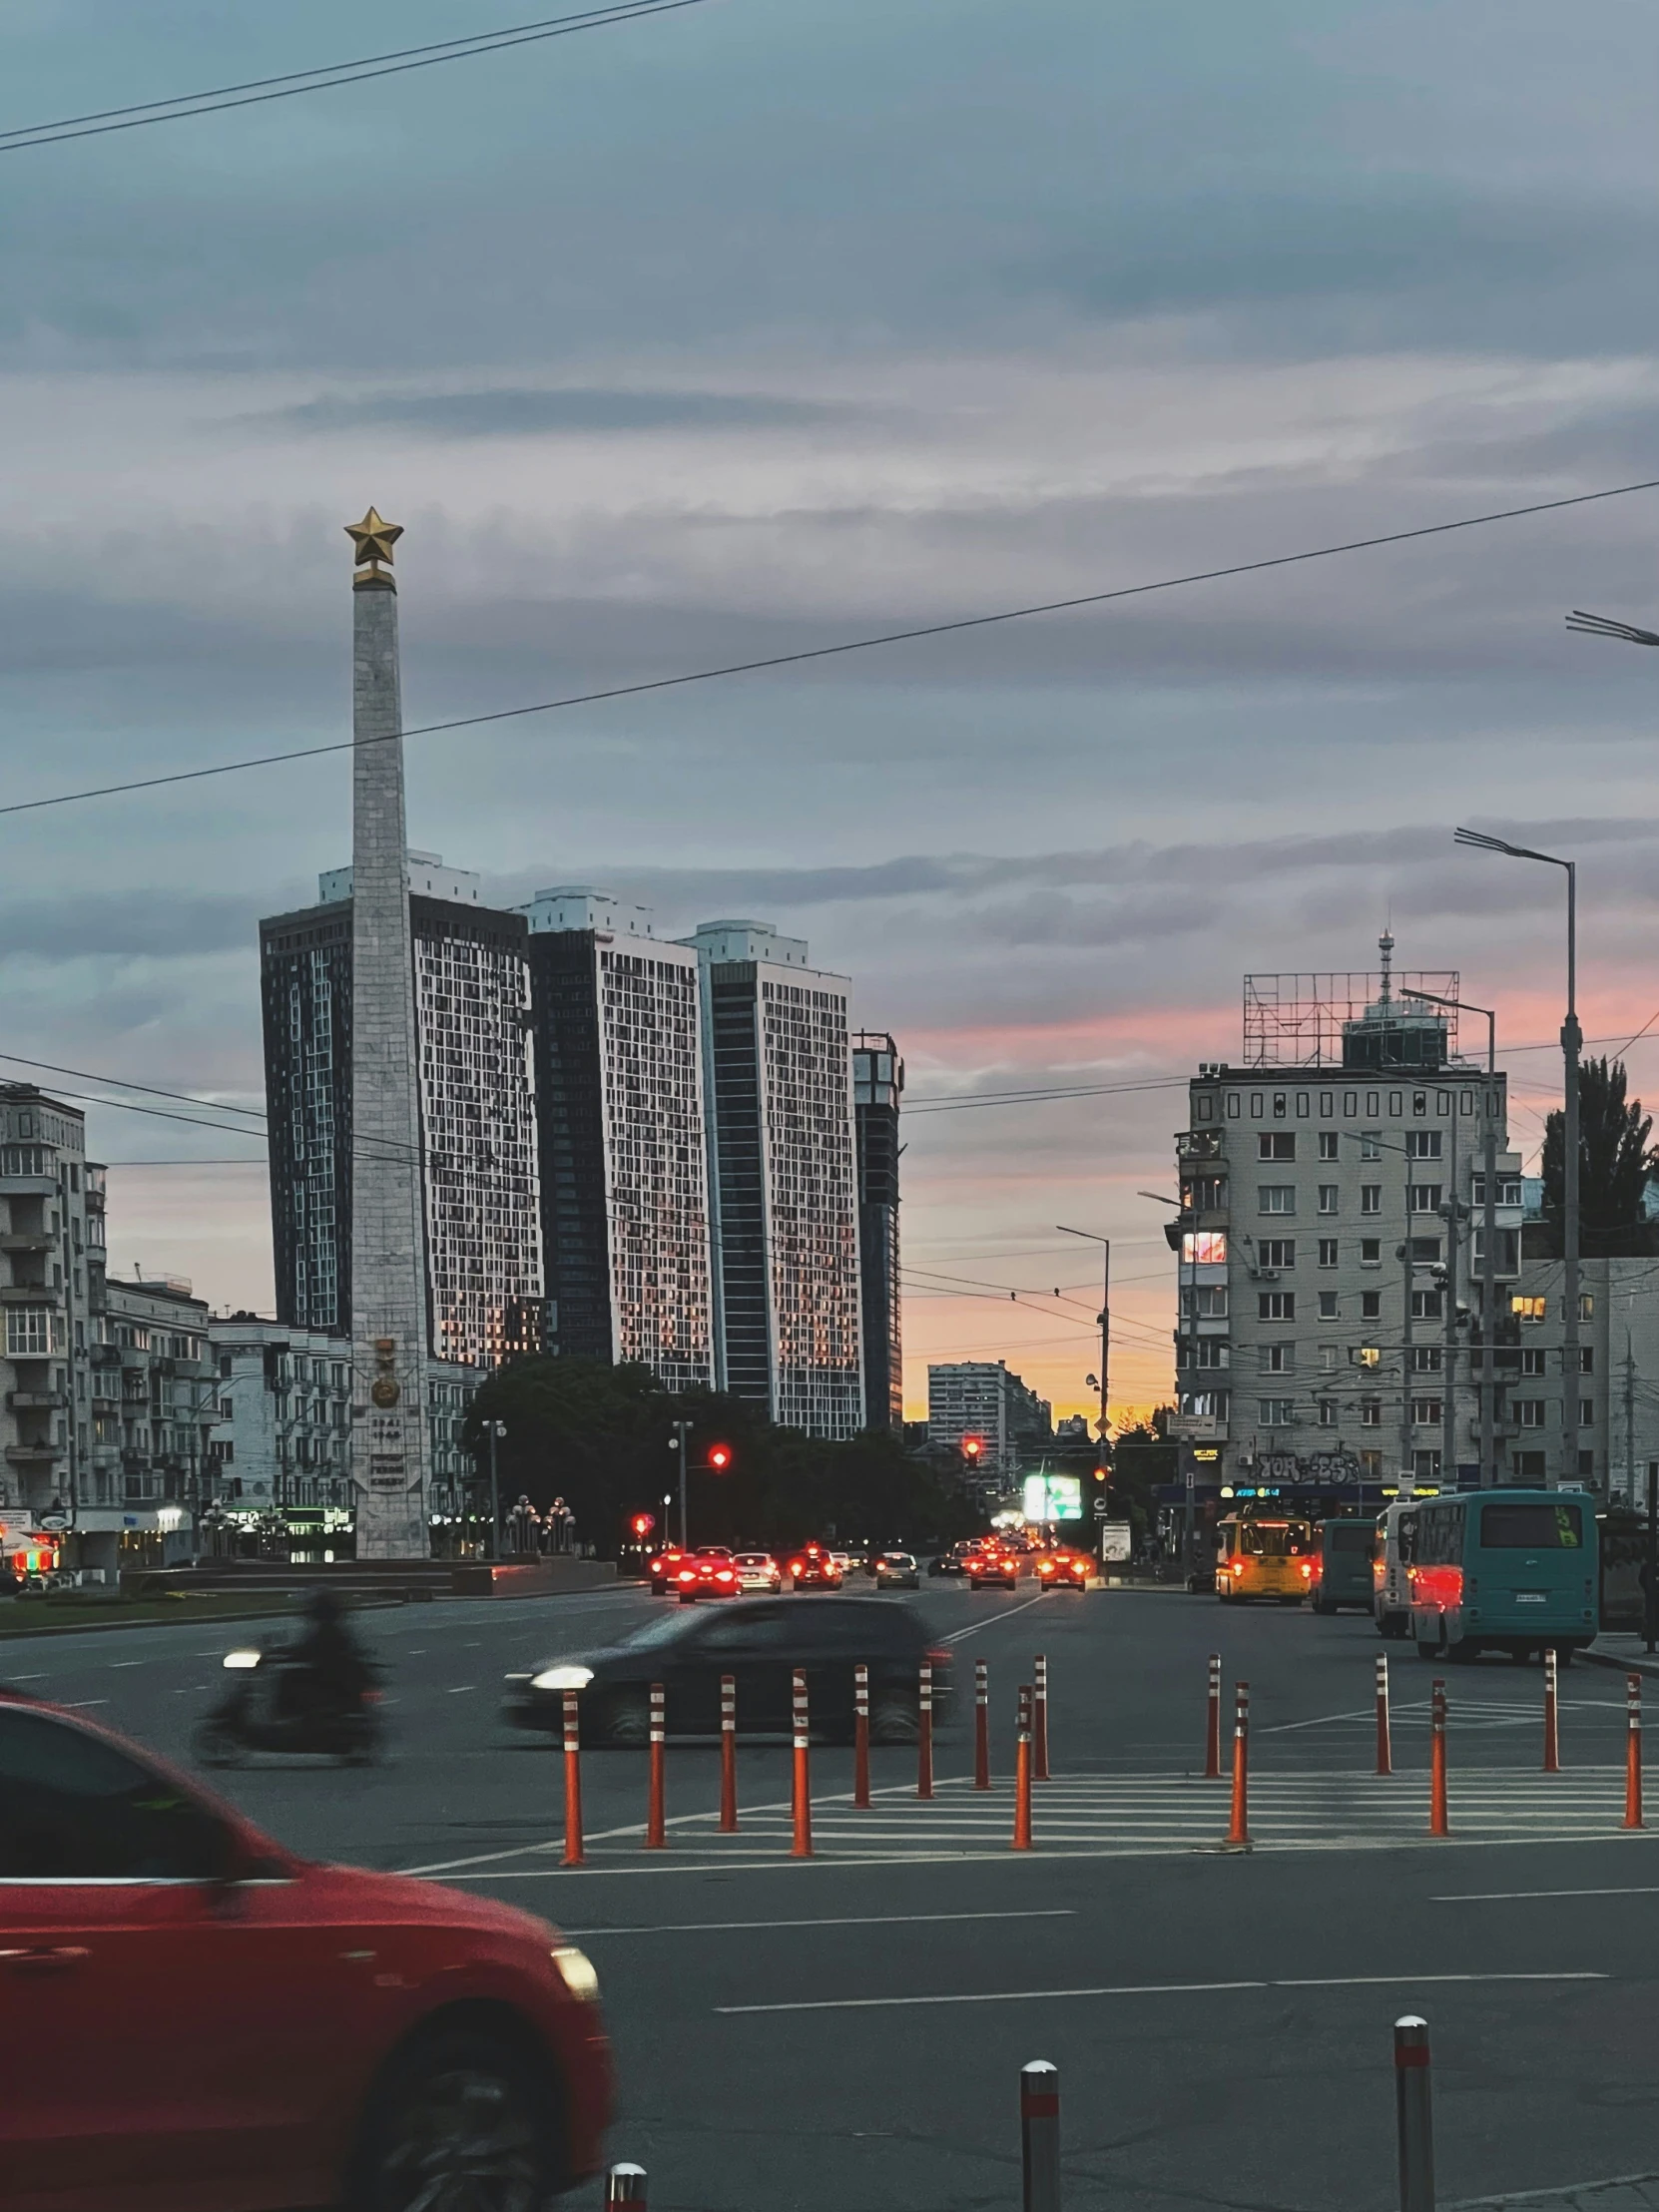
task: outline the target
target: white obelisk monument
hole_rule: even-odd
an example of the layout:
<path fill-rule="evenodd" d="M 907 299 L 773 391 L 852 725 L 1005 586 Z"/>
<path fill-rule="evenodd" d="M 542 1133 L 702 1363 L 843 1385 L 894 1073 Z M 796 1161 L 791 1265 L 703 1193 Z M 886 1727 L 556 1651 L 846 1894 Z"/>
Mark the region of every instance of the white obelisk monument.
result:
<path fill-rule="evenodd" d="M 410 918 L 405 865 L 406 836 L 396 585 L 389 566 L 400 526 L 384 523 L 371 506 L 359 525 L 345 526 L 356 550 L 353 595 L 353 940 L 351 1002 L 352 1114 L 350 1308 L 354 1376 L 351 1466 L 356 1498 L 356 1552 L 360 1559 L 428 1558 L 426 1360 L 428 1339 L 425 1237 Z"/>

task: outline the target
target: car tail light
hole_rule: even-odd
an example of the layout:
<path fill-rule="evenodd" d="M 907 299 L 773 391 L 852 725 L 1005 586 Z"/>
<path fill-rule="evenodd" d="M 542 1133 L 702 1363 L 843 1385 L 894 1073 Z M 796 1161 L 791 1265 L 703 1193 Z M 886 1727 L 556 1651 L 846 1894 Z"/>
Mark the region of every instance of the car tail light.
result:
<path fill-rule="evenodd" d="M 1301 1572 L 1304 1579 L 1311 1579 L 1312 1573 L 1312 1563 L 1304 1562 L 1301 1567 Z"/>

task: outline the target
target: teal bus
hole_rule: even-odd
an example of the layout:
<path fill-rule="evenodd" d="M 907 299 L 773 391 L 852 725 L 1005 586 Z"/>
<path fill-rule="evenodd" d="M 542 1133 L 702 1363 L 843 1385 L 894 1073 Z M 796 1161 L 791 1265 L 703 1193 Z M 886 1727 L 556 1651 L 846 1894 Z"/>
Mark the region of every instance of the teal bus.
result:
<path fill-rule="evenodd" d="M 1424 1499 L 1419 1507 L 1410 1582 L 1411 1631 L 1421 1658 L 1469 1659 L 1486 1650 L 1506 1652 L 1520 1662 L 1553 1648 L 1562 1662 L 1594 1640 L 1599 1628 L 1599 1565 L 1594 1500 L 1584 1491 L 1512 1487 Z"/>

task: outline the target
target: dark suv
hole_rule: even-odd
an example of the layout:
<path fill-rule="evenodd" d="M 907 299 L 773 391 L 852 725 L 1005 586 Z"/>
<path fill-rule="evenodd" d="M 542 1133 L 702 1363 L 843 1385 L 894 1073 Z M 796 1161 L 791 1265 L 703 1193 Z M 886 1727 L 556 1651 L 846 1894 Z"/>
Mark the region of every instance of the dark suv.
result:
<path fill-rule="evenodd" d="M 917 1726 L 919 1671 L 924 1658 L 933 1662 L 935 1718 L 950 1704 L 949 1652 L 932 1646 L 922 1622 L 906 1606 L 850 1595 L 833 1607 L 799 1607 L 788 1599 L 764 1599 L 709 1615 L 698 1609 L 655 1619 L 622 1643 L 549 1661 L 532 1675 L 511 1676 L 502 1714 L 515 1727 L 553 1731 L 562 1727 L 563 1691 L 580 1691 L 583 1740 L 635 1746 L 648 1740 L 650 1687 L 661 1682 L 666 1692 L 666 1726 L 671 1734 L 713 1734 L 719 1727 L 721 1677 L 730 1673 L 736 1679 L 738 1728 L 743 1733 L 786 1733 L 790 1727 L 793 1673 L 806 1670 L 813 1734 L 831 1740 L 849 1740 L 854 1727 L 854 1666 L 868 1668 L 872 1738 L 887 1743 L 913 1740 Z"/>

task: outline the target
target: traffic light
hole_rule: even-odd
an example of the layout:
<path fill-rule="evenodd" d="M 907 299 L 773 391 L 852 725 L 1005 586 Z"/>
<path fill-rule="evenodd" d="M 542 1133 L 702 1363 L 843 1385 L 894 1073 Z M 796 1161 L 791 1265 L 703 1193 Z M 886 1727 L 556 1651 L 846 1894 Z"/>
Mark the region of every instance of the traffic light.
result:
<path fill-rule="evenodd" d="M 961 1449 L 964 1458 L 971 1466 L 978 1461 L 983 1451 L 983 1439 L 975 1434 L 962 1437 Z"/>
<path fill-rule="evenodd" d="M 725 1472 L 731 1466 L 733 1455 L 730 1447 L 723 1444 L 717 1444 L 710 1447 L 707 1464 L 712 1471 Z"/>
<path fill-rule="evenodd" d="M 654 1516 L 644 1513 L 636 1513 L 630 1520 L 630 1529 L 635 1537 L 642 1540 L 649 1535 L 656 1525 Z"/>

